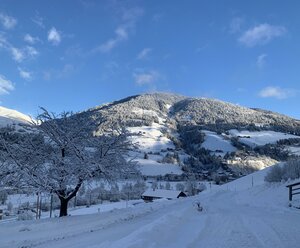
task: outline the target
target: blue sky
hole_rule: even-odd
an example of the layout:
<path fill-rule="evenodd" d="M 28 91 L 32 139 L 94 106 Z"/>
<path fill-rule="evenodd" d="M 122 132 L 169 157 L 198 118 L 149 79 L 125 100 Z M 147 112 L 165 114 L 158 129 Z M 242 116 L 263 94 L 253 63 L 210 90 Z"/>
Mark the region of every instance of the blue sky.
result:
<path fill-rule="evenodd" d="M 1 105 L 34 115 L 40 105 L 54 112 L 60 112 L 66 110 L 79 111 L 131 95 L 147 92 L 162 91 L 177 93 L 188 96 L 216 98 L 245 106 L 262 108 L 286 114 L 300 119 L 300 48 L 300 31 L 299 1 L 284 1 L 268 0 L 250 1 L 192 0 L 136 1 L 74 0 L 37 1 L 0 0 L 0 97 Z"/>

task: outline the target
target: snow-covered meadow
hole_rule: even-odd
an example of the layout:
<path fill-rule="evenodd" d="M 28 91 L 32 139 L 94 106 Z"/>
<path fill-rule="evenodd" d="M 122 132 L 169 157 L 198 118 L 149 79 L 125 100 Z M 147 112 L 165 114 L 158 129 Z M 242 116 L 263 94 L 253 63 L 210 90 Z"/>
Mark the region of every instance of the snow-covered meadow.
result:
<path fill-rule="evenodd" d="M 300 138 L 299 136 L 289 134 L 280 132 L 270 131 L 239 131 L 234 129 L 229 131 L 230 135 L 234 137 L 238 137 L 240 142 L 245 144 L 251 147 L 260 146 L 262 146 L 268 144 L 273 144 L 280 140 L 295 138 Z"/>
<path fill-rule="evenodd" d="M 215 155 L 219 155 L 223 156 L 227 153 L 235 152 L 237 150 L 231 143 L 229 139 L 226 139 L 222 136 L 214 132 L 203 130 L 205 131 L 201 131 L 205 134 L 205 139 L 201 146 L 202 147 L 213 152 Z"/>
<path fill-rule="evenodd" d="M 154 123 L 150 126 L 132 127 L 127 128 L 130 133 L 132 134 L 131 139 L 132 143 L 136 145 L 136 150 L 129 155 L 132 157 L 134 157 L 136 162 L 138 162 L 138 167 L 142 174 L 146 176 L 156 176 L 160 175 L 173 174 L 178 175 L 182 174 L 182 170 L 178 164 L 167 163 L 163 161 L 164 156 L 170 151 L 174 151 L 175 147 L 172 141 L 163 134 L 162 131 L 165 127 L 163 124 L 166 120 L 162 118 L 158 118 L 160 123 Z M 186 154 L 182 152 L 179 154 L 184 157 Z M 145 159 L 145 154 L 147 154 L 147 159 Z M 140 113 L 137 109 L 136 112 Z M 153 113 L 150 111 L 151 115 Z"/>

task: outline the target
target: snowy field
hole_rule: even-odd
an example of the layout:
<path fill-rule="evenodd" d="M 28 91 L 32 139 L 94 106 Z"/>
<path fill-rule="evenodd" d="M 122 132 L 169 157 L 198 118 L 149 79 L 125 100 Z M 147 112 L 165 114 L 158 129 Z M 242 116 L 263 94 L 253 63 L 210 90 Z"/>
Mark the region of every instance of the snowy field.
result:
<path fill-rule="evenodd" d="M 231 144 L 230 140 L 225 140 L 224 137 L 221 136 L 214 132 L 208 131 L 203 131 L 201 132 L 205 133 L 205 140 L 202 144 L 201 147 L 202 147 L 213 152 L 214 154 L 224 156 L 228 151 L 228 153 L 235 152 L 236 150 L 236 148 Z"/>
<path fill-rule="evenodd" d="M 137 145 L 137 152 L 132 152 L 129 156 L 137 158 L 134 160 L 138 162 L 138 167 L 143 175 L 150 176 L 154 176 L 170 174 L 174 174 L 179 175 L 183 173 L 179 165 L 176 164 L 164 163 L 161 162 L 168 151 L 176 149 L 172 141 L 163 135 L 160 129 L 165 128 L 161 124 L 153 123 L 152 126 L 131 127 L 127 129 L 131 134 L 136 134 L 130 138 L 132 142 Z M 148 159 L 144 159 L 144 154 L 148 152 Z M 178 155 L 182 157 L 186 156 L 185 152 Z M 164 122 L 164 119 L 160 118 L 160 123 Z"/>
<path fill-rule="evenodd" d="M 300 147 L 290 146 L 288 146 L 287 149 L 291 154 L 295 155 L 300 156 Z"/>
<path fill-rule="evenodd" d="M 138 144 L 139 151 L 140 150 L 144 152 L 159 152 L 163 149 L 171 148 L 175 149 L 173 142 L 167 138 L 163 136 L 162 132 L 160 130 L 163 126 L 159 124 L 153 122 L 152 126 L 150 126 L 132 127 L 128 128 L 129 132 L 138 135 L 132 137 L 132 141 L 134 144 Z"/>
<path fill-rule="evenodd" d="M 141 159 L 136 159 L 137 163 L 138 161 L 138 166 L 142 174 L 148 176 L 154 176 L 170 174 L 174 174 L 179 175 L 183 173 L 181 169 L 178 165 L 163 163 L 159 163 L 154 160 L 147 159 L 149 160 Z"/>
<path fill-rule="evenodd" d="M 270 131 L 257 131 L 253 132 L 247 131 L 239 131 L 234 129 L 229 131 L 230 135 L 235 137 L 239 137 L 239 141 L 243 143 L 252 147 L 258 146 L 262 146 L 267 144 L 271 144 L 275 143 L 280 140 L 294 138 L 300 138 L 299 136 L 278 132 Z"/>
<path fill-rule="evenodd" d="M 84 247 L 98 248 L 105 247 L 123 248 L 154 247 L 178 248 L 187 247 L 223 248 L 246 247 L 298 248 L 300 241 L 300 210 L 288 207 L 288 193 L 284 184 L 268 185 L 263 180 L 267 170 L 266 169 L 224 185 L 207 190 L 198 196 L 170 201 L 164 200 L 146 204 L 142 203 L 129 208 L 118 209 L 94 214 L 85 214 L 63 218 L 47 219 L 36 221 L 23 221 L 11 223 L 0 224 L 1 248 L 26 247 L 71 247 L 75 248 Z M 201 212 L 197 211 L 195 204 L 198 200 L 205 209 Z"/>

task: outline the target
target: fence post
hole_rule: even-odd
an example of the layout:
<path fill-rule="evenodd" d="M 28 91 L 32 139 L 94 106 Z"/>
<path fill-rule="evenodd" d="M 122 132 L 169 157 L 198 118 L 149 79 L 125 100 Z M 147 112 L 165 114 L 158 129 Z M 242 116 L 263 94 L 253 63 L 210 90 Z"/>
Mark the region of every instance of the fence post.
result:
<path fill-rule="evenodd" d="M 291 203 L 292 199 L 292 186 L 287 187 L 289 188 L 289 200 Z"/>
<path fill-rule="evenodd" d="M 42 206 L 42 195 L 40 195 L 40 199 L 39 208 L 39 220 L 41 218 Z"/>
<path fill-rule="evenodd" d="M 36 209 L 36 219 L 38 219 L 39 215 L 39 202 L 40 204 L 39 196 L 39 192 L 35 193 L 37 194 L 37 198 Z"/>
<path fill-rule="evenodd" d="M 51 191 L 50 198 L 50 218 L 52 218 L 52 214 L 53 204 L 53 194 Z"/>

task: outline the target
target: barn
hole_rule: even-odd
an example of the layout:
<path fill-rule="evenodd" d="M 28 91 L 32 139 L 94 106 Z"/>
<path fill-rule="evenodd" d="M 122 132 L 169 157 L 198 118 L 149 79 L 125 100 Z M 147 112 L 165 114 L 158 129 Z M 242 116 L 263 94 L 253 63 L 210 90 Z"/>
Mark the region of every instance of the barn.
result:
<path fill-rule="evenodd" d="M 187 196 L 184 192 L 180 191 L 169 190 L 155 189 L 149 189 L 142 194 L 141 198 L 146 202 L 150 202 L 156 199 L 167 199 L 169 200 Z"/>

